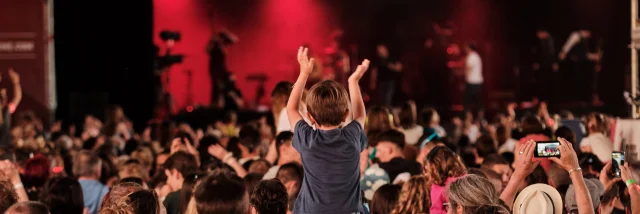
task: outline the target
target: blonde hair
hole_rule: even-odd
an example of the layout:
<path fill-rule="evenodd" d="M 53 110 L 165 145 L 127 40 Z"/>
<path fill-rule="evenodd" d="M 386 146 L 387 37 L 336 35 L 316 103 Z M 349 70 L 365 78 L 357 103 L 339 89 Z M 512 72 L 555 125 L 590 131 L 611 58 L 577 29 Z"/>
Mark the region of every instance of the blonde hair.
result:
<path fill-rule="evenodd" d="M 391 214 L 417 214 L 428 213 L 431 206 L 430 191 L 430 186 L 425 176 L 412 176 L 403 186 L 396 207 L 392 210 Z"/>
<path fill-rule="evenodd" d="M 131 177 L 139 178 L 145 181 L 148 180 L 148 174 L 142 166 L 141 164 L 135 163 L 129 163 L 124 165 L 119 169 L 118 175 L 120 179 L 124 178 Z"/>
<path fill-rule="evenodd" d="M 446 147 L 442 146 L 435 146 L 429 153 L 425 161 L 425 172 L 424 174 L 432 184 L 443 186 L 447 178 L 454 177 L 459 177 L 465 175 L 467 172 L 465 165 L 461 162 L 458 156 L 452 151 Z"/>
<path fill-rule="evenodd" d="M 311 88 L 306 98 L 307 109 L 318 125 L 331 126 L 337 126 L 344 122 L 344 116 L 349 110 L 349 97 L 345 88 L 340 84 L 331 80 L 327 80 L 316 84 Z"/>
<path fill-rule="evenodd" d="M 504 203 L 500 200 L 498 191 L 493 186 L 489 180 L 483 177 L 476 175 L 469 175 L 458 179 L 449 185 L 447 189 L 448 199 L 450 205 L 450 209 L 457 209 L 457 207 L 461 207 L 463 211 L 463 214 L 487 214 L 491 213 L 510 214 L 509 210 L 505 208 Z"/>

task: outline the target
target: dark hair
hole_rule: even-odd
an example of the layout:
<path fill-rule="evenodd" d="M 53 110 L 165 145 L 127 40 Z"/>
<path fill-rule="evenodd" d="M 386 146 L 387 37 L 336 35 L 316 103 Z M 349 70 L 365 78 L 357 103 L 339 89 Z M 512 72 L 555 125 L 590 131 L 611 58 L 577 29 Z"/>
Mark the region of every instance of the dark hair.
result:
<path fill-rule="evenodd" d="M 604 165 L 600 159 L 595 155 L 591 153 L 582 153 L 577 156 L 579 161 L 579 165 L 583 170 L 584 168 L 583 172 L 586 173 L 590 170 L 589 169 L 593 170 L 597 172 L 600 172 L 604 166 Z"/>
<path fill-rule="evenodd" d="M 569 128 L 565 126 L 560 126 L 555 132 L 556 139 L 560 137 L 565 139 L 570 142 L 576 142 L 576 136 L 574 132 Z"/>
<path fill-rule="evenodd" d="M 383 132 L 378 135 L 377 140 L 379 142 L 385 141 L 393 143 L 401 149 L 404 149 L 405 143 L 405 137 L 403 133 L 396 130 L 391 129 Z"/>
<path fill-rule="evenodd" d="M 289 97 L 292 90 L 293 84 L 290 82 L 286 81 L 282 81 L 277 83 L 272 91 L 271 96 L 271 97 L 284 96 Z"/>
<path fill-rule="evenodd" d="M 51 214 L 83 213 L 84 207 L 83 193 L 80 184 L 76 179 L 69 177 L 55 177 L 48 180 L 45 184 L 39 196 L 39 201 L 48 206 Z"/>
<path fill-rule="evenodd" d="M 502 125 L 499 125 L 496 129 L 496 137 L 499 145 L 505 144 L 508 139 L 508 133 L 506 133 L 511 131 L 512 130 L 508 130 L 506 126 Z"/>
<path fill-rule="evenodd" d="M 471 41 L 467 43 L 467 46 L 471 49 L 475 51 L 477 50 L 477 46 L 476 46 L 475 42 Z"/>
<path fill-rule="evenodd" d="M 434 108 L 426 107 L 421 110 L 419 120 L 420 120 L 420 124 L 426 129 L 426 128 L 430 127 L 430 124 L 433 119 L 434 115 L 438 114 L 437 113 L 437 112 Z"/>
<path fill-rule="evenodd" d="M 179 213 L 184 213 L 187 209 L 189 203 L 193 195 L 193 194 L 195 187 L 200 180 L 205 177 L 205 174 L 190 174 L 185 177 L 182 187 L 180 191 Z"/>
<path fill-rule="evenodd" d="M 549 182 L 549 179 L 546 173 L 542 167 L 543 166 L 538 165 L 530 175 L 525 178 L 527 185 L 531 185 L 539 183 L 546 184 L 550 183 Z"/>
<path fill-rule="evenodd" d="M 213 173 L 203 179 L 197 186 L 193 194 L 196 202 L 196 208 L 198 213 L 216 213 L 239 214 L 244 214 L 248 213 L 249 203 L 243 180 L 236 175 L 231 173 L 226 170 L 215 170 Z"/>
<path fill-rule="evenodd" d="M 0 199 L 0 213 L 4 213 L 9 207 L 18 202 L 19 198 L 13 187 L 13 183 L 12 185 L 9 181 L 0 181 L 0 197 L 1 195 Z"/>
<path fill-rule="evenodd" d="M 336 126 L 341 124 L 344 120 L 345 113 L 349 112 L 349 96 L 345 88 L 340 84 L 331 80 L 328 80 L 318 83 L 311 87 L 307 96 L 306 102 L 307 104 L 307 109 L 317 124 L 323 126 Z"/>
<path fill-rule="evenodd" d="M 544 126 L 539 117 L 534 115 L 528 115 L 523 118 L 521 126 L 522 131 L 524 135 L 535 134 L 540 134 L 544 133 Z"/>
<path fill-rule="evenodd" d="M 487 170 L 483 170 L 479 168 L 468 168 L 467 170 L 467 174 L 472 174 L 477 175 L 484 178 L 488 179 L 487 172 Z"/>
<path fill-rule="evenodd" d="M 481 168 L 490 169 L 495 165 L 510 165 L 509 161 L 508 161 L 503 157 L 501 155 L 495 154 L 493 154 L 486 157 L 485 158 L 481 166 Z"/>
<path fill-rule="evenodd" d="M 278 154 L 279 157 L 280 155 L 280 149 L 283 144 L 288 143 L 286 144 L 291 144 L 292 139 L 293 137 L 293 133 L 290 131 L 283 131 L 279 133 L 276 138 L 276 150 Z"/>
<path fill-rule="evenodd" d="M 371 203 L 371 214 L 387 214 L 391 212 L 398 202 L 399 196 L 401 190 L 401 186 L 389 184 L 385 184 L 376 190 L 373 196 Z"/>
<path fill-rule="evenodd" d="M 272 166 L 267 160 L 263 159 L 260 159 L 252 161 L 248 168 L 247 172 L 250 173 L 255 173 L 261 175 L 263 175 L 267 173 L 268 171 Z"/>
<path fill-rule="evenodd" d="M 496 146 L 495 142 L 490 136 L 486 135 L 481 135 L 477 140 L 475 146 L 478 156 L 485 158 L 490 155 L 499 153 L 498 152 L 498 150 Z"/>
<path fill-rule="evenodd" d="M 414 127 L 416 125 L 417 121 L 415 109 L 414 105 L 410 102 L 405 102 L 401 107 L 400 111 L 398 114 L 398 118 L 400 122 L 401 127 L 405 129 L 409 129 Z"/>
<path fill-rule="evenodd" d="M 252 192 L 250 200 L 251 205 L 256 209 L 257 213 L 262 214 L 286 214 L 288 209 L 288 198 L 287 191 L 283 184 L 279 180 L 275 179 L 261 181 L 261 182 L 256 185 Z"/>
<path fill-rule="evenodd" d="M 155 214 L 160 212 L 160 206 L 157 194 L 152 190 L 139 190 L 132 193 L 127 196 L 129 203 L 133 209 L 135 214 Z"/>
<path fill-rule="evenodd" d="M 241 140 L 237 137 L 230 137 L 227 143 L 226 150 L 232 153 L 234 157 L 234 158 L 239 159 L 241 158 L 241 153 L 242 153 L 239 147 L 240 141 Z M 222 161 L 221 159 L 220 161 Z"/>
<path fill-rule="evenodd" d="M 234 116 L 238 117 L 237 116 L 237 115 L 235 111 L 229 110 L 227 111 L 225 111 L 223 115 L 222 121 L 223 123 L 227 123 L 234 122 L 232 121 Z"/>
<path fill-rule="evenodd" d="M 260 143 L 260 133 L 257 129 L 252 126 L 243 126 L 239 133 L 239 144 L 240 144 L 245 147 L 251 152 L 255 151 L 258 147 Z"/>
<path fill-rule="evenodd" d="M 197 163 L 194 156 L 183 151 L 178 151 L 171 155 L 166 161 L 164 165 L 164 169 L 169 170 L 175 169 L 183 175 L 181 176 L 183 176 L 195 173 L 198 171 Z"/>
<path fill-rule="evenodd" d="M 303 170 L 302 166 L 301 166 L 296 163 L 288 163 L 281 166 L 276 174 L 276 178 L 286 185 L 289 182 L 295 182 L 294 189 L 288 190 L 289 194 L 289 210 L 293 211 L 293 204 L 297 197 L 301 187 L 303 179 Z"/>
<path fill-rule="evenodd" d="M 263 177 L 263 175 L 255 173 L 249 173 L 243 178 L 244 182 L 245 188 L 246 189 L 248 194 L 252 194 L 251 193 L 255 187 L 261 181 Z"/>
<path fill-rule="evenodd" d="M 46 157 L 39 154 L 28 160 L 24 166 L 24 174 L 23 181 L 26 187 L 38 187 L 36 188 L 42 187 L 49 177 L 49 172 L 50 168 L 49 166 L 49 162 Z"/>
<path fill-rule="evenodd" d="M 33 214 L 49 214 L 49 211 L 46 205 L 42 203 L 34 201 L 25 201 L 14 204 L 7 211 L 7 213 L 18 214 L 18 213 Z"/>
<path fill-rule="evenodd" d="M 219 139 L 215 136 L 211 135 L 206 135 L 200 140 L 197 149 L 199 154 L 201 166 L 201 170 L 205 170 L 205 167 L 209 166 L 217 161 L 217 159 L 213 156 L 209 154 L 208 149 L 211 145 L 216 145 L 220 143 Z"/>

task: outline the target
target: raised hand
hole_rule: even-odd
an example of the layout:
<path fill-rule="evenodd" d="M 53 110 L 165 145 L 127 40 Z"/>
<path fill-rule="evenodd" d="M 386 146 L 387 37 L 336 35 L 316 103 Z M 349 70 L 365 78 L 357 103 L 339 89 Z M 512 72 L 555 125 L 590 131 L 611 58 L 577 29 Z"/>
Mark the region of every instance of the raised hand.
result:
<path fill-rule="evenodd" d="M 226 149 L 221 146 L 217 144 L 216 144 L 208 147 L 208 153 L 221 161 L 225 161 L 224 159 L 228 152 Z"/>
<path fill-rule="evenodd" d="M 548 158 L 552 161 L 559 165 L 563 168 L 568 171 L 576 169 L 579 167 L 579 163 L 577 158 L 577 154 L 573 148 L 572 144 L 565 139 L 563 138 L 558 138 L 559 143 L 561 144 L 557 147 L 560 149 L 560 153 L 561 157 L 559 159 L 555 157 Z"/>
<path fill-rule="evenodd" d="M 622 180 L 621 178 L 613 178 L 613 179 L 608 176 L 611 172 L 612 164 L 613 163 L 609 162 L 603 168 L 600 173 L 599 179 L 602 184 L 603 184 L 605 191 L 609 190 L 615 183 Z"/>
<path fill-rule="evenodd" d="M 12 83 L 14 83 L 15 84 L 20 82 L 20 77 L 18 73 L 16 72 L 15 71 L 13 68 L 9 68 L 8 72 L 9 76 L 10 80 L 11 78 Z"/>
<path fill-rule="evenodd" d="M 366 71 L 368 70 L 370 63 L 371 62 L 367 59 L 365 59 L 360 65 L 359 64 L 353 74 L 349 77 L 348 81 L 358 82 L 363 76 Z"/>
<path fill-rule="evenodd" d="M 533 155 L 535 151 L 536 142 L 532 140 L 528 140 L 525 144 L 516 144 L 515 153 L 515 157 L 514 166 L 515 170 L 514 175 L 518 175 L 524 177 L 525 177 L 532 173 L 535 169 L 540 163 L 540 161 L 532 162 Z"/>
<path fill-rule="evenodd" d="M 308 48 L 304 47 L 300 47 L 298 51 L 297 58 L 300 66 L 300 70 L 301 74 L 305 74 L 309 75 L 313 71 L 313 67 L 315 63 L 315 59 L 313 58 L 309 59 L 308 54 Z"/>

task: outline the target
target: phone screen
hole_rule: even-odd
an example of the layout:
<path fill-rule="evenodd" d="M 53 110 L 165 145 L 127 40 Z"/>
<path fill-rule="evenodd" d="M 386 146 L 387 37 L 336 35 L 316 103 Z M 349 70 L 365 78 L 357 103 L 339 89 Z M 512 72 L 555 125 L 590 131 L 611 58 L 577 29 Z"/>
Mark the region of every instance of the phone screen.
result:
<path fill-rule="evenodd" d="M 620 152 L 613 152 L 612 155 L 612 173 L 614 177 L 619 177 L 621 176 L 620 165 L 624 165 L 624 153 Z"/>
<path fill-rule="evenodd" d="M 558 157 L 560 156 L 560 152 L 559 148 L 560 144 L 558 141 L 547 141 L 545 142 L 537 142 L 536 145 L 534 156 L 537 157 Z"/>

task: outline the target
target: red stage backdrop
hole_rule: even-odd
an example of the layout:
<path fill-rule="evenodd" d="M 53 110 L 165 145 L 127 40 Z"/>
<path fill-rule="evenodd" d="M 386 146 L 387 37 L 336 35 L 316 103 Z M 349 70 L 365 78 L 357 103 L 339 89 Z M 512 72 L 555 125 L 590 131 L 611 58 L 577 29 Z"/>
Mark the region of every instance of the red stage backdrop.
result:
<path fill-rule="evenodd" d="M 17 110 L 19 112 L 28 109 L 33 110 L 46 124 L 49 120 L 49 108 L 48 83 L 46 73 L 45 65 L 47 37 L 45 34 L 46 29 L 46 1 L 38 0 L 2 0 L 0 3 L 0 73 L 3 79 L 0 83 L 0 87 L 4 88 L 8 88 L 7 93 L 11 99 L 13 92 L 7 73 L 9 67 L 14 68 L 21 76 L 21 82 L 23 93 L 23 99 Z"/>
<path fill-rule="evenodd" d="M 206 52 L 206 46 L 213 33 L 224 27 L 239 37 L 239 42 L 228 49 L 228 68 L 236 74 L 237 84 L 248 103 L 255 98 L 257 83 L 246 81 L 247 75 L 264 72 L 269 78 L 266 84 L 267 96 L 262 102 L 267 102 L 271 89 L 280 80 L 295 80 L 298 70 L 296 58 L 297 47 L 308 43 L 313 51 L 320 51 L 329 41 L 329 34 L 335 26 L 330 13 L 320 0 L 261 0 L 255 1 L 243 0 L 235 1 L 213 0 L 154 0 L 154 42 L 163 52 L 163 45 L 158 35 L 161 30 L 174 30 L 182 33 L 181 41 L 175 47 L 173 53 L 182 53 L 186 55 L 183 63 L 170 69 L 170 84 L 169 89 L 173 96 L 177 107 L 181 108 L 187 106 L 187 98 L 191 92 L 194 105 L 208 105 L 210 101 L 210 80 L 208 72 L 208 56 Z M 187 69 L 193 71 L 192 90 L 188 89 Z"/>

